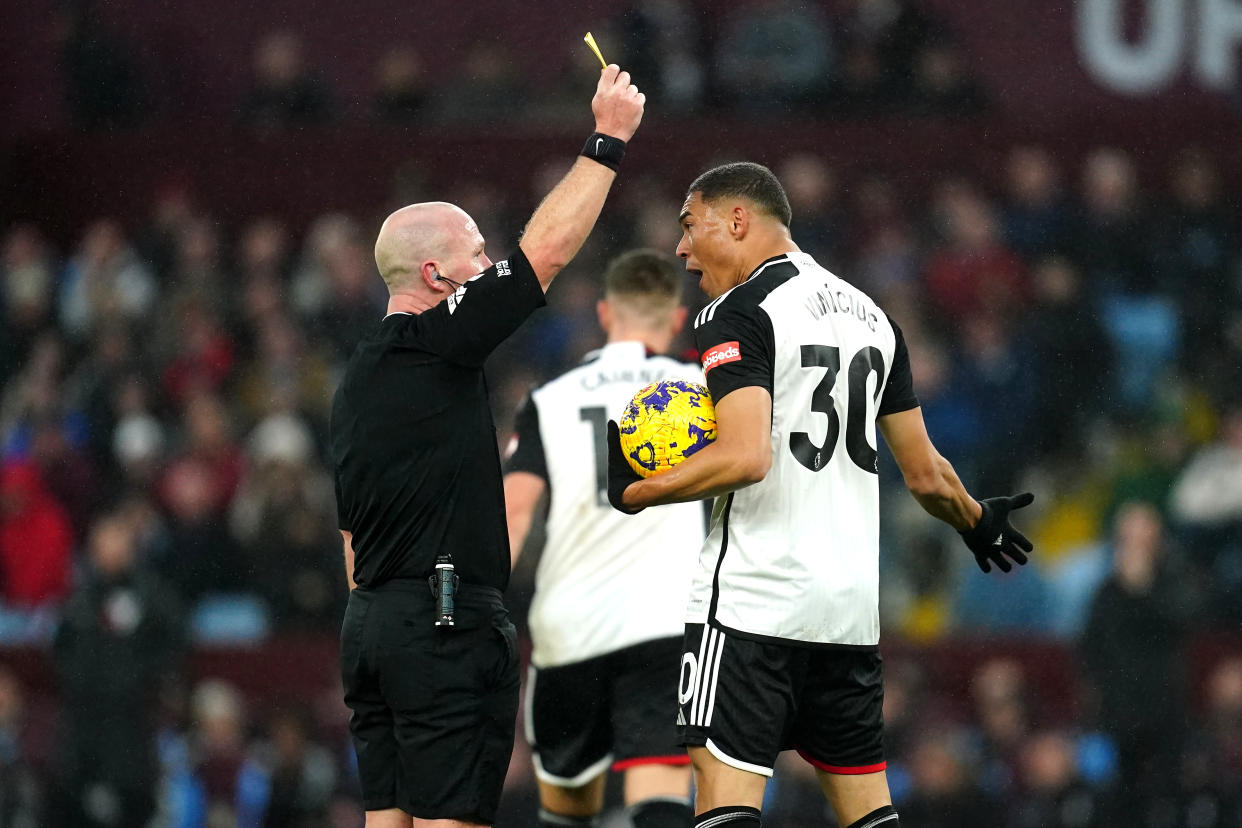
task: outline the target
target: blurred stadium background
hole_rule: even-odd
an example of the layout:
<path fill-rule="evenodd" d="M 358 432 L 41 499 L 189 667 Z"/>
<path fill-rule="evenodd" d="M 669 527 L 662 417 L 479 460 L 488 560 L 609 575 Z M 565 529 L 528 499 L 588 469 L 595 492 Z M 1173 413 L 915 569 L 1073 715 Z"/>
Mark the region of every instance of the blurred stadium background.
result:
<path fill-rule="evenodd" d="M 1034 564 L 1008 577 L 982 577 L 955 538 L 916 510 L 890 461 L 884 469 L 883 588 L 890 779 L 905 825 L 1239 827 L 1242 814 L 1242 10 L 1240 0 L 1088 0 L 1028 3 L 952 0 L 457 2 L 29 2 L 0 7 L 0 620 L 0 825 L 288 826 L 358 826 L 361 820 L 337 679 L 335 635 L 345 593 L 324 445 L 328 401 L 351 343 L 382 314 L 385 296 L 369 253 L 380 218 L 403 203 L 434 198 L 457 202 L 480 222 L 494 257 L 511 247 L 534 204 L 568 165 L 591 124 L 587 105 L 598 67 L 580 40 L 587 29 L 648 93 L 648 113 L 598 228 L 538 313 L 488 365 L 501 446 L 520 397 L 600 343 L 593 307 L 606 258 L 637 244 L 672 252 L 684 186 L 710 164 L 746 158 L 771 165 L 790 191 L 798 244 L 877 298 L 904 327 L 930 432 L 974 493 L 1037 492 L 1023 526 L 1038 544 Z M 767 825 L 831 825 L 805 764 L 782 765 L 764 812 Z M 519 736 L 500 825 L 534 825 L 535 798 L 529 756 Z M 516 616 L 530 597 L 536 538 L 509 589 Z"/>

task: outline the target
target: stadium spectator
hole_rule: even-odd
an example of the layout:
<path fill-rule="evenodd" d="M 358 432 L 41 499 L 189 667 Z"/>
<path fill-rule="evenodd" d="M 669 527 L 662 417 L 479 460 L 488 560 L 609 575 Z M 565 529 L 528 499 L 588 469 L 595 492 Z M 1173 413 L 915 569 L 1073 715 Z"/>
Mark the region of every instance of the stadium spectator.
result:
<path fill-rule="evenodd" d="M 1029 420 L 1031 457 L 1056 462 L 1081 455 L 1097 421 L 1108 409 L 1109 379 L 1114 373 L 1112 346 L 1093 308 L 1087 303 L 1079 272 L 1072 262 L 1061 256 L 1036 261 L 1031 271 L 1032 303 L 1022 316 L 1021 336 L 1031 344 L 1027 376 L 1032 409 L 1041 412 Z"/>
<path fill-rule="evenodd" d="M 997 804 L 976 785 L 972 778 L 970 756 L 961 734 L 953 730 L 933 729 L 922 734 L 915 744 L 908 759 L 912 786 L 909 795 L 899 804 L 903 822 L 921 828 L 956 828 L 987 825 L 996 822 Z"/>
<path fill-rule="evenodd" d="M 91 223 L 84 234 L 78 251 L 68 263 L 61 279 L 59 300 L 60 322 L 63 330 L 73 339 L 80 342 L 88 339 L 97 327 L 105 321 L 124 320 L 135 324 L 144 321 L 153 308 L 158 295 L 158 285 L 148 265 L 140 259 L 115 220 L 105 219 Z"/>
<path fill-rule="evenodd" d="M 194 396 L 222 392 L 230 376 L 236 359 L 236 347 L 220 315 L 207 303 L 193 296 L 189 296 L 170 308 L 162 332 L 170 351 L 161 376 L 164 399 L 178 410 L 188 405 Z"/>
<path fill-rule="evenodd" d="M 187 825 L 234 825 L 240 828 L 260 828 L 270 791 L 267 775 L 251 753 L 247 740 L 248 713 L 244 696 L 235 686 L 221 679 L 207 678 L 194 687 L 190 702 L 190 728 L 187 740 L 190 764 L 188 776 L 180 780 L 183 787 L 182 797 L 192 802 L 194 808 L 187 813 Z"/>
<path fill-rule="evenodd" d="M 1020 788 L 1007 808 L 1006 828 L 1103 828 L 1107 825 L 1100 793 L 1085 782 L 1078 771 L 1075 744 L 1070 734 L 1062 731 L 1042 731 L 1029 736 L 1020 749 Z"/>
<path fill-rule="evenodd" d="M 345 592 L 338 557 L 338 537 L 331 519 L 334 507 L 332 482 L 316 458 L 311 430 L 294 415 L 279 412 L 263 420 L 247 438 L 247 472 L 232 502 L 230 516 L 231 533 L 240 545 L 248 586 L 266 598 L 270 610 L 288 628 L 331 629 L 339 619 Z"/>
<path fill-rule="evenodd" d="M 1197 450 L 1177 478 L 1170 495 L 1170 516 L 1187 540 L 1187 547 L 1211 573 L 1211 582 L 1217 597 L 1215 611 L 1224 620 L 1235 620 L 1242 617 L 1242 533 L 1242 398 L 1229 404 L 1222 413 L 1220 432 L 1213 441 Z"/>
<path fill-rule="evenodd" d="M 324 123 L 333 116 L 330 92 L 307 64 L 301 38 L 292 31 L 277 31 L 264 36 L 255 47 L 252 70 L 253 74 L 252 85 L 239 104 L 239 116 L 247 124 L 264 129 L 278 129 Z"/>
<path fill-rule="evenodd" d="M 68 593 L 72 551 L 74 542 L 72 523 L 67 512 L 48 490 L 37 465 L 31 460 L 10 459 L 0 466 L 0 597 L 6 605 L 29 610 L 45 604 L 58 604 Z"/>
<path fill-rule="evenodd" d="M 812 153 L 799 153 L 785 158 L 776 171 L 781 180 L 789 182 L 787 193 L 792 211 L 791 232 L 799 241 L 804 250 L 821 262 L 830 271 L 846 268 L 845 249 L 849 231 L 846 214 L 838 202 L 839 184 L 836 172 L 819 156 Z"/>
<path fill-rule="evenodd" d="M 1011 149 L 1007 157 L 1004 186 L 1003 215 L 1004 238 L 1008 246 L 1030 263 L 1064 252 L 1069 228 L 1070 214 L 1062 189 L 1061 174 L 1057 160 L 1046 147 L 1039 145 L 1020 145 Z"/>
<path fill-rule="evenodd" d="M 972 750 L 979 785 L 991 795 L 1003 801 L 1018 789 L 1023 747 L 1033 728 L 1028 681 L 1021 664 L 1014 659 L 989 659 L 975 670 L 971 680 L 971 694 L 977 731 L 972 735 L 976 742 Z"/>
<path fill-rule="evenodd" d="M 65 717 L 57 783 L 59 787 L 57 825 L 107 826 L 144 824 L 154 811 L 157 768 L 154 737 L 156 702 L 163 687 L 183 669 L 184 637 L 176 598 L 137 561 L 136 537 L 131 524 L 117 514 L 106 514 L 93 523 L 88 540 L 90 571 L 67 602 L 52 650 Z"/>
<path fill-rule="evenodd" d="M 437 120 L 444 122 L 461 122 L 478 123 L 521 118 L 528 100 L 528 86 L 523 77 L 520 67 L 505 50 L 498 48 L 493 42 L 475 41 L 466 48 L 463 62 L 452 78 L 444 83 L 435 97 L 432 111 Z"/>
<path fill-rule="evenodd" d="M 960 46 L 948 37 L 941 37 L 925 45 L 917 54 L 914 74 L 905 111 L 914 116 L 963 117 L 980 115 L 990 104 L 986 91 L 968 72 L 965 56 Z"/>
<path fill-rule="evenodd" d="M 618 27 L 627 67 L 640 83 L 658 90 L 662 107 L 671 112 L 691 112 L 700 108 L 706 85 L 706 75 L 702 35 L 698 12 L 688 0 L 635 0 L 621 16 Z"/>
<path fill-rule="evenodd" d="M 46 771 L 32 749 L 26 705 L 26 694 L 18 675 L 7 666 L 0 665 L 0 825 L 22 828 L 47 824 L 46 815 L 48 786 L 44 775 Z"/>
<path fill-rule="evenodd" d="M 6 233 L 0 248 L 0 312 L 2 319 L 0 326 L 0 388 L 22 366 L 39 334 L 52 324 L 55 311 L 55 290 L 57 278 L 52 252 L 35 225 L 19 225 Z"/>
<path fill-rule="evenodd" d="M 716 51 L 716 75 L 721 87 L 717 96 L 722 105 L 756 111 L 800 108 L 820 101 L 831 84 L 834 69 L 833 38 L 829 22 L 816 5 L 788 0 L 765 0 L 758 3 L 733 9 L 726 21 Z"/>
<path fill-rule="evenodd" d="M 995 209 L 973 186 L 957 179 L 949 179 L 939 185 L 935 198 L 935 214 L 944 237 L 943 245 L 928 258 L 924 279 L 927 295 L 944 324 L 954 326 L 985 314 L 998 314 L 1002 321 L 1024 301 L 1028 290 L 1025 266 L 1013 252 L 1004 246 Z"/>
<path fill-rule="evenodd" d="M 268 415 L 294 412 L 308 421 L 319 439 L 326 435 L 332 388 L 332 373 L 337 364 L 334 357 L 311 345 L 303 332 L 281 308 L 275 306 L 260 320 L 255 321 L 255 340 L 250 359 L 239 367 L 233 385 L 233 397 L 244 425 L 254 425 Z"/>
<path fill-rule="evenodd" d="M 227 510 L 239 486 L 244 468 L 244 457 L 230 433 L 232 427 L 227 411 L 219 398 L 199 394 L 188 401 L 183 414 L 183 446 L 173 457 L 157 482 L 158 496 L 169 517 L 171 559 L 159 562 L 160 570 L 186 597 L 194 599 L 210 591 L 233 591 L 244 587 L 243 574 L 235 545 L 227 529 Z"/>
<path fill-rule="evenodd" d="M 327 824 L 339 773 L 334 757 L 326 747 L 315 740 L 309 717 L 302 709 L 277 709 L 267 720 L 267 740 L 254 751 L 256 763 L 262 770 L 267 786 L 262 812 L 262 828 L 308 828 Z"/>
<path fill-rule="evenodd" d="M 425 113 L 429 100 L 429 90 L 422 61 L 416 50 L 407 46 L 390 49 L 382 56 L 375 70 L 375 96 L 372 106 L 375 117 L 384 122 L 394 124 L 410 124 Z"/>
<path fill-rule="evenodd" d="M 1151 266 L 1158 272 L 1157 280 L 1161 289 L 1177 301 L 1186 338 L 1185 371 L 1195 381 L 1209 387 L 1216 382 L 1229 382 L 1229 368 L 1221 363 L 1223 356 L 1219 347 L 1231 298 L 1230 281 L 1235 268 L 1242 263 L 1242 244 L 1236 218 L 1231 215 L 1222 193 L 1220 175 L 1213 159 L 1203 152 L 1190 149 L 1180 154 L 1169 174 L 1168 197 L 1162 208 L 1161 220 L 1152 227 L 1156 235 L 1153 245 Z"/>
<path fill-rule="evenodd" d="M 1095 723 L 1115 742 L 1119 758 L 1119 781 L 1111 818 L 1122 824 L 1132 822 L 1146 811 L 1148 798 L 1168 793 L 1175 781 L 1166 770 L 1174 764 L 1178 734 L 1187 731 L 1183 646 L 1187 627 L 1186 606 L 1177 583 L 1180 579 L 1169 567 L 1163 522 L 1157 510 L 1147 503 L 1124 504 L 1117 514 L 1113 555 L 1113 572 L 1096 593 L 1079 645 L 1085 677 L 1091 689 Z"/>
<path fill-rule="evenodd" d="M 1103 147 L 1092 152 L 1083 164 L 1080 198 L 1071 231 L 1069 251 L 1082 268 L 1093 298 L 1102 299 L 1118 294 L 1142 294 L 1150 292 L 1155 285 L 1155 275 L 1148 266 L 1151 238 L 1147 220 L 1140 199 L 1137 177 L 1132 158 L 1123 151 Z"/>

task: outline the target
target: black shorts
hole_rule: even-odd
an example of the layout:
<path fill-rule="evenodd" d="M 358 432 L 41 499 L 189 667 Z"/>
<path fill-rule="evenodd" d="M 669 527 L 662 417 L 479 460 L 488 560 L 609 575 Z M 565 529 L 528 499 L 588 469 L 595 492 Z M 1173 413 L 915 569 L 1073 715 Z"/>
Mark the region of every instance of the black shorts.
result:
<path fill-rule="evenodd" d="M 365 810 L 398 808 L 417 818 L 446 818 L 491 824 L 494 820 L 513 745 L 518 702 L 519 666 L 516 632 L 503 605 L 498 589 L 462 586 L 456 600 L 456 627 L 435 628 L 434 603 L 426 581 L 392 581 L 372 590 L 358 588 L 350 594 L 341 632 L 341 669 L 346 705 L 351 709 L 350 728 L 357 754 Z"/>
<path fill-rule="evenodd" d="M 565 787 L 579 787 L 608 769 L 621 770 L 640 764 L 688 764 L 690 758 L 681 746 L 674 718 L 676 714 L 676 671 L 681 652 L 681 637 L 653 640 L 570 665 L 529 669 L 526 699 L 526 734 L 532 748 L 537 778 L 544 782 Z"/>
<path fill-rule="evenodd" d="M 686 625 L 678 691 L 682 744 L 707 747 L 715 757 L 734 767 L 771 777 L 778 752 L 793 748 L 816 768 L 836 774 L 863 774 L 886 769 L 882 741 L 882 668 L 878 649 L 794 646 L 743 639 L 700 624 Z"/>

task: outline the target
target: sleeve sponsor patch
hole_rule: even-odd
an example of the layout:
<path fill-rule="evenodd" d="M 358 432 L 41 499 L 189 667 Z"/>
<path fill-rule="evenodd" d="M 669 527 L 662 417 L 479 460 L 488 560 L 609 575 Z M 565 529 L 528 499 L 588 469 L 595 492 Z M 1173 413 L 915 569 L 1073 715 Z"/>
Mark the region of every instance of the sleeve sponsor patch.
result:
<path fill-rule="evenodd" d="M 705 374 L 713 368 L 723 364 L 734 362 L 741 360 L 739 341 L 731 341 L 709 348 L 702 356 L 702 366 Z"/>

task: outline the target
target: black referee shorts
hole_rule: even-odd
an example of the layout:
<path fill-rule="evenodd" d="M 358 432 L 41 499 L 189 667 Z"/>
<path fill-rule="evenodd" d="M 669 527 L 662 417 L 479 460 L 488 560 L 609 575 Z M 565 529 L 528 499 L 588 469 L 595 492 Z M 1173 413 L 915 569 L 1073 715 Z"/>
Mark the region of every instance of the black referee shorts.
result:
<path fill-rule="evenodd" d="M 519 686 L 517 637 L 498 590 L 463 584 L 457 594 L 455 627 L 436 628 L 434 601 L 425 581 L 401 581 L 351 592 L 342 627 L 340 663 L 346 704 L 351 710 L 350 728 L 357 755 L 365 810 L 399 809 L 417 818 L 443 818 L 493 824 L 513 745 Z"/>

